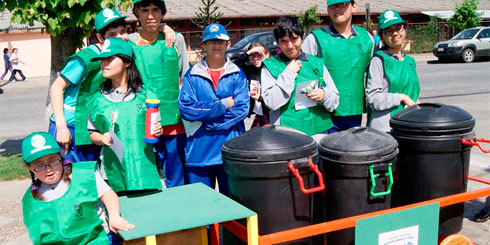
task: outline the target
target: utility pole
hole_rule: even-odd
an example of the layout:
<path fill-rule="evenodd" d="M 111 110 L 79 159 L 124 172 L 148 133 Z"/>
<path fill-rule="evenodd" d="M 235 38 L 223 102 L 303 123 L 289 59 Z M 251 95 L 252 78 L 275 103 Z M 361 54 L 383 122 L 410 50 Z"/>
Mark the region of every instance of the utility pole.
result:
<path fill-rule="evenodd" d="M 366 22 L 366 29 L 369 31 L 371 31 L 370 24 L 370 3 L 366 3 L 365 8 L 366 6 L 366 16 L 365 14 Z"/>

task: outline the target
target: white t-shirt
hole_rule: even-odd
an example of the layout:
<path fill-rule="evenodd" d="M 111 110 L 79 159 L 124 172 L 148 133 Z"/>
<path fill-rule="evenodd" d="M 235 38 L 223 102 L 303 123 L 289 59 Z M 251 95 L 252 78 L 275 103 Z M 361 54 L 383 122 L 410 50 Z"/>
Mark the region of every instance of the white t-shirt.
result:
<path fill-rule="evenodd" d="M 12 68 L 13 70 L 20 69 L 19 63 L 19 59 L 16 53 L 12 53 L 9 59 L 10 59 L 10 60 L 12 64 Z"/>

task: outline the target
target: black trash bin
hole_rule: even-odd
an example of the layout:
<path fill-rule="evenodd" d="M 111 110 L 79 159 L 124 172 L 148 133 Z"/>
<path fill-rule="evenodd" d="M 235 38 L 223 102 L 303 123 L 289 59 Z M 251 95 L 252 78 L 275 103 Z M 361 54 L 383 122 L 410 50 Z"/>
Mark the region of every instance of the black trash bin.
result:
<path fill-rule="evenodd" d="M 317 144 L 312 138 L 296 130 L 279 126 L 266 126 L 253 129 L 225 143 L 222 148 L 222 153 L 224 168 L 229 177 L 230 194 L 231 198 L 252 210 L 258 214 L 258 222 L 259 234 L 263 235 L 299 227 L 311 225 L 311 215 L 312 197 L 311 193 L 324 190 L 323 181 L 314 188 L 313 179 L 314 174 L 321 175 L 316 164 L 317 154 Z M 284 244 L 311 244 L 311 238 L 294 241 Z"/>
<path fill-rule="evenodd" d="M 326 188 L 325 201 L 325 220 L 329 221 L 390 208 L 391 200 L 391 189 L 393 182 L 392 170 L 395 168 L 398 151 L 396 140 L 388 134 L 371 128 L 356 127 L 342 132 L 327 135 L 320 141 L 319 146 L 321 164 L 324 175 Z M 327 233 L 327 244 L 354 244 L 354 228 Z"/>
<path fill-rule="evenodd" d="M 391 133 L 398 140 L 400 152 L 395 173 L 395 181 L 393 201 L 393 206 L 400 206 L 428 200 L 459 193 L 466 191 L 471 146 L 463 145 L 462 139 L 474 138 L 474 130 L 475 120 L 472 115 L 462 109 L 455 106 L 433 103 L 422 103 L 405 109 L 394 116 L 390 122 L 392 129 Z M 439 235 L 445 235 L 457 233 L 461 230 L 464 210 L 464 204 L 462 203 L 440 208 Z"/>

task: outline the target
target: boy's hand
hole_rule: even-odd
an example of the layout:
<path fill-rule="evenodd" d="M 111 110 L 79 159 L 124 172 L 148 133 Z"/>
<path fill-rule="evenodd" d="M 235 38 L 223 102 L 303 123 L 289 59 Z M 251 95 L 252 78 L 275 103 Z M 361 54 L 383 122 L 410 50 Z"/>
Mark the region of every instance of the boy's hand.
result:
<path fill-rule="evenodd" d="M 163 33 L 164 33 L 165 38 L 165 42 L 166 46 L 171 47 L 175 41 L 176 37 L 176 35 L 173 29 L 168 26 L 169 25 L 163 24 L 165 25 L 159 25 L 159 31 Z"/>
<path fill-rule="evenodd" d="M 157 137 L 161 136 L 163 133 L 163 128 L 160 122 L 155 122 L 154 127 L 155 125 L 154 131 L 152 131 L 152 134 L 156 136 Z"/>
<path fill-rule="evenodd" d="M 110 133 L 106 132 L 108 133 L 104 133 L 102 136 L 101 140 L 104 145 L 111 145 L 113 143 L 112 139 L 110 135 Z"/>
<path fill-rule="evenodd" d="M 325 98 L 325 94 L 323 89 L 322 88 L 318 88 L 313 91 L 307 94 L 306 93 L 307 98 L 308 98 L 313 101 L 318 102 L 323 102 Z"/>
<path fill-rule="evenodd" d="M 235 102 L 232 96 L 228 97 L 227 98 L 230 103 L 230 108 L 233 108 Z"/>
<path fill-rule="evenodd" d="M 118 230 L 125 231 L 127 231 L 135 228 L 135 226 L 120 216 L 115 216 L 117 217 L 109 218 L 109 227 L 112 232 L 117 233 Z"/>
<path fill-rule="evenodd" d="M 292 60 L 287 66 L 286 68 L 288 68 L 292 70 L 297 73 L 298 73 L 301 68 L 302 64 L 301 65 L 301 61 L 296 60 Z"/>
<path fill-rule="evenodd" d="M 69 146 L 71 142 L 72 138 L 72 136 L 70 132 L 66 126 L 64 127 L 57 127 L 56 138 L 57 142 L 63 146 L 65 150 L 65 155 L 68 154 L 70 149 Z"/>

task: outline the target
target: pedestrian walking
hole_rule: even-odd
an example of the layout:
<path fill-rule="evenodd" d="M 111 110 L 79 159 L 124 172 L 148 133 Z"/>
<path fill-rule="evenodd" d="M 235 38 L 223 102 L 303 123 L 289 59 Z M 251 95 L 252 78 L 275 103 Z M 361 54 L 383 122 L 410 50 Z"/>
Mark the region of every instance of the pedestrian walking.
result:
<path fill-rule="evenodd" d="M 17 73 L 21 76 L 22 80 L 20 81 L 28 81 L 28 80 L 23 73 L 20 66 L 20 63 L 25 64 L 19 57 L 18 54 L 18 50 L 17 48 L 13 48 L 12 53 L 9 59 L 12 65 L 12 69 L 11 76 L 9 80 L 9 82 L 15 80 L 15 74 Z"/>
<path fill-rule="evenodd" d="M 406 106 L 411 106 L 418 102 L 418 98 L 420 93 L 420 87 L 416 70 L 416 61 L 403 52 L 403 47 L 406 37 L 405 22 L 396 10 L 385 10 L 381 15 L 379 21 L 379 31 L 384 45 L 382 49 L 376 52 L 372 59 L 369 67 L 366 85 L 366 95 L 368 107 L 368 126 L 386 132 L 390 132 L 391 128 L 389 122 L 392 116 L 403 109 Z"/>
<path fill-rule="evenodd" d="M 10 58 L 8 54 L 9 49 L 8 48 L 4 48 L 3 53 L 4 53 L 3 57 L 5 69 L 3 74 L 1 75 L 0 80 L 3 80 L 9 71 L 12 73 L 13 73 Z"/>
<path fill-rule="evenodd" d="M 336 109 L 332 118 L 334 126 L 329 132 L 336 132 L 346 130 L 352 127 L 360 126 L 362 121 L 362 115 L 365 111 L 365 94 L 364 90 L 365 74 L 374 50 L 374 41 L 372 37 L 366 29 L 358 26 L 352 25 L 352 16 L 359 4 L 353 0 L 327 0 L 327 10 L 332 22 L 331 24 L 320 29 L 314 31 L 306 37 L 302 48 L 304 52 L 323 58 L 324 63 L 330 74 L 339 92 L 339 105 Z"/>

